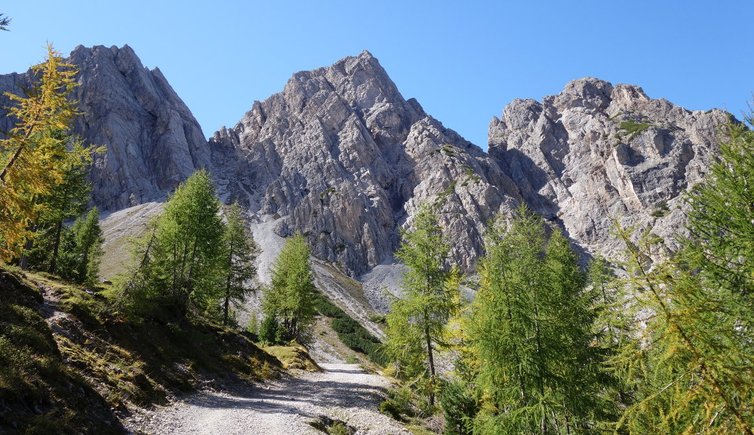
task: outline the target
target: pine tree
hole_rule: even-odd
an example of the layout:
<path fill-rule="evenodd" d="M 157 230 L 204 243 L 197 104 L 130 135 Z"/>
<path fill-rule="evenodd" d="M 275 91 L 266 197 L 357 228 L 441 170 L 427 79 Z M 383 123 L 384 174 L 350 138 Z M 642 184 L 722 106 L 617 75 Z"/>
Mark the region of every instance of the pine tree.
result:
<path fill-rule="evenodd" d="M 263 301 L 263 309 L 265 316 L 262 326 L 263 331 L 270 331 L 275 329 L 274 323 L 278 323 L 283 330 L 278 333 L 277 341 L 296 339 L 304 343 L 308 341 L 308 333 L 316 312 L 314 305 L 315 295 L 315 288 L 309 263 L 310 253 L 306 240 L 302 235 L 297 234 L 287 240 L 273 266 L 271 285 L 266 291 Z M 266 332 L 262 335 L 269 336 Z"/>
<path fill-rule="evenodd" d="M 542 220 L 522 206 L 507 229 L 500 220 L 490 227 L 480 270 L 480 288 L 473 305 L 470 339 L 479 360 L 479 383 L 485 398 L 482 411 L 477 418 L 477 429 L 482 433 L 576 432 L 593 430 L 600 404 L 596 399 L 602 379 L 600 355 L 591 345 L 594 314 L 590 307 L 590 299 L 584 291 L 585 278 L 566 239 L 555 228 L 548 242 Z"/>
<path fill-rule="evenodd" d="M 60 162 L 81 160 L 76 156 L 88 153 L 81 147 L 68 148 L 72 140 L 68 133 L 74 117 L 78 114 L 74 102 L 69 97 L 76 85 L 75 78 L 77 71 L 73 65 L 65 63 L 62 57 L 49 45 L 47 61 L 33 67 L 33 71 L 39 78 L 39 84 L 24 97 L 11 94 L 6 94 L 15 105 L 9 109 L 9 116 L 19 120 L 6 139 L 0 141 L 0 229 L 0 259 L 7 261 L 17 256 L 31 235 L 34 223 L 43 207 L 38 201 L 64 181 L 65 167 Z"/>
<path fill-rule="evenodd" d="M 229 313 L 230 305 L 239 303 L 254 289 L 249 286 L 249 282 L 256 274 L 255 260 L 259 250 L 247 228 L 241 214 L 240 207 L 234 202 L 227 213 L 227 222 L 224 237 L 224 242 L 226 262 L 226 279 L 225 292 L 223 296 L 223 323 L 227 325 L 229 321 Z"/>
<path fill-rule="evenodd" d="M 449 247 L 444 239 L 436 214 L 430 207 L 425 205 L 420 208 L 413 221 L 413 230 L 404 232 L 402 244 L 396 254 L 406 267 L 403 277 L 404 296 L 392 304 L 391 311 L 387 318 L 387 339 L 386 350 L 406 378 L 422 377 L 428 381 L 427 390 L 429 405 L 434 407 L 436 384 L 435 347 L 444 343 L 447 323 L 454 310 L 460 282 L 458 273 L 447 266 Z"/>

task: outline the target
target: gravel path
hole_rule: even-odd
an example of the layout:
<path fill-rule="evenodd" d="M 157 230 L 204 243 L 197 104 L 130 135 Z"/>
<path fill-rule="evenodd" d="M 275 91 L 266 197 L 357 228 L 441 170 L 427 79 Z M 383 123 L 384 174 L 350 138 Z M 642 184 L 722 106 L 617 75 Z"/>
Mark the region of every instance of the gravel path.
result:
<path fill-rule="evenodd" d="M 248 390 L 234 393 L 216 392 L 201 392 L 166 407 L 158 408 L 133 417 L 129 425 L 132 430 L 158 434 L 168 433 L 175 434 L 323 434 L 307 423 L 323 416 L 342 421 L 356 429 L 358 434 L 409 434 L 397 421 L 377 412 L 377 407 L 389 382 L 382 376 L 366 373 L 356 364 L 320 364 L 325 371 L 316 373 L 305 372 L 270 383 L 248 388 Z"/>

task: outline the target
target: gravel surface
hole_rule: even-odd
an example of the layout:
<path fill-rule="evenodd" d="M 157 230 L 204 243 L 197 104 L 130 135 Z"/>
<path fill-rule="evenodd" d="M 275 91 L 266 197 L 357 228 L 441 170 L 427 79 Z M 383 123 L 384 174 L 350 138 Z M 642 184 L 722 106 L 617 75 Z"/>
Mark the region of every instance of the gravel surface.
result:
<path fill-rule="evenodd" d="M 233 393 L 204 391 L 188 397 L 169 406 L 141 412 L 131 418 L 128 425 L 131 430 L 157 434 L 323 434 L 307 423 L 323 416 L 342 421 L 357 429 L 357 434 L 409 434 L 398 422 L 378 412 L 377 408 L 389 383 L 383 376 L 366 373 L 356 364 L 321 364 L 323 372 L 301 372 L 293 376 Z"/>

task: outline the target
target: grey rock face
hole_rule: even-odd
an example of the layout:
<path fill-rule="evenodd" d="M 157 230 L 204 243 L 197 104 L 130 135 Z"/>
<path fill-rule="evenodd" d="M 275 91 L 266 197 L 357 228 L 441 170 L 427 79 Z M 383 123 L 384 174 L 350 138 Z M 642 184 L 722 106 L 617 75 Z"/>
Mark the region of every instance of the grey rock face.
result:
<path fill-rule="evenodd" d="M 81 113 L 73 131 L 82 137 L 88 145 L 106 145 L 106 153 L 97 157 L 91 175 L 93 183 L 93 201 L 103 210 L 116 210 L 148 201 L 162 198 L 198 168 L 209 165 L 209 152 L 205 138 L 198 123 L 158 69 L 148 70 L 128 46 L 122 48 L 97 46 L 90 48 L 78 46 L 68 60 L 79 68 L 78 81 L 80 85 L 73 95 L 79 100 Z M 20 94 L 29 84 L 29 73 L 0 76 L 0 90 Z M 2 117 L 2 127 L 9 128 L 10 120 Z"/>
<path fill-rule="evenodd" d="M 405 100 L 374 57 L 366 51 L 357 57 L 346 58 L 327 68 L 294 74 L 282 92 L 254 105 L 235 127 L 218 131 L 209 142 L 214 167 L 224 169 L 215 173 L 224 190 L 247 205 L 252 212 L 281 215 L 286 219 L 275 228 L 283 236 L 298 230 L 307 236 L 316 257 L 342 265 L 351 274 L 360 274 L 389 258 L 398 243 L 398 228 L 409 223 L 421 202 L 434 202 L 440 207 L 444 227 L 453 243 L 453 258 L 469 270 L 481 248 L 481 234 L 484 224 L 492 214 L 521 198 L 518 189 L 488 155 L 425 113 L 416 100 Z"/>
<path fill-rule="evenodd" d="M 669 236 L 684 224 L 681 194 L 702 179 L 720 140 L 719 134 L 731 116 L 723 111 L 689 111 L 663 100 L 651 99 L 638 86 L 614 85 L 604 81 L 588 78 L 569 83 L 559 95 L 544 98 L 542 102 L 531 100 L 515 100 L 506 107 L 501 118 L 492 119 L 489 131 L 489 152 L 519 186 L 528 204 L 546 217 L 561 222 L 571 239 L 591 253 L 614 254 L 622 246 L 611 234 L 616 219 L 621 225 L 651 230 L 661 236 Z"/>
<path fill-rule="evenodd" d="M 69 59 L 81 69 L 76 93 L 82 113 L 74 130 L 90 144 L 107 146 L 107 154 L 98 157 L 92 170 L 94 202 L 102 209 L 112 211 L 162 198 L 198 168 L 210 168 L 225 201 L 237 200 L 246 206 L 251 216 L 275 221 L 274 231 L 283 237 L 299 231 L 306 235 L 317 258 L 341 265 L 351 275 L 361 275 L 377 265 L 389 263 L 399 243 L 399 229 L 409 227 L 421 203 L 436 204 L 452 250 L 453 262 L 470 272 L 483 250 L 482 238 L 486 222 L 496 213 L 507 213 L 522 200 L 549 220 L 561 223 L 572 240 L 589 253 L 612 254 L 622 246 L 611 234 L 614 219 L 623 224 L 649 228 L 664 237 L 683 225 L 680 195 L 704 176 L 719 139 L 718 134 L 731 115 L 721 111 L 691 112 L 663 100 L 649 99 L 640 88 L 587 78 L 569 83 L 559 95 L 537 100 L 515 100 L 490 125 L 488 154 L 426 114 L 416 99 L 405 100 L 378 62 L 368 51 L 342 60 L 329 67 L 295 74 L 281 92 L 254 104 L 235 127 L 220 129 L 207 143 L 198 124 L 158 69 L 147 70 L 128 46 L 120 47 L 75 48 Z M 0 91 L 19 92 L 29 85 L 29 73 L 0 75 Z M 13 122 L 0 114 L 0 129 L 7 130 Z"/>

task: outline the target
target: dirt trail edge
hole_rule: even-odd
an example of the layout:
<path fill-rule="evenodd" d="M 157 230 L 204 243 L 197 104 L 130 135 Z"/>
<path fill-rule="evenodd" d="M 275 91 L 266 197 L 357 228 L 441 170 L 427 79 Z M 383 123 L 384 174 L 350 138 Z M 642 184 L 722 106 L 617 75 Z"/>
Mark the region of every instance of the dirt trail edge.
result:
<path fill-rule="evenodd" d="M 166 407 L 160 407 L 135 415 L 127 425 L 131 431 L 159 434 L 323 434 L 308 423 L 322 416 L 341 421 L 356 429 L 358 434 L 409 434 L 398 422 L 378 412 L 377 407 L 389 383 L 383 376 L 367 373 L 356 364 L 321 364 L 323 372 L 302 372 L 290 377 L 231 393 L 202 391 Z"/>

